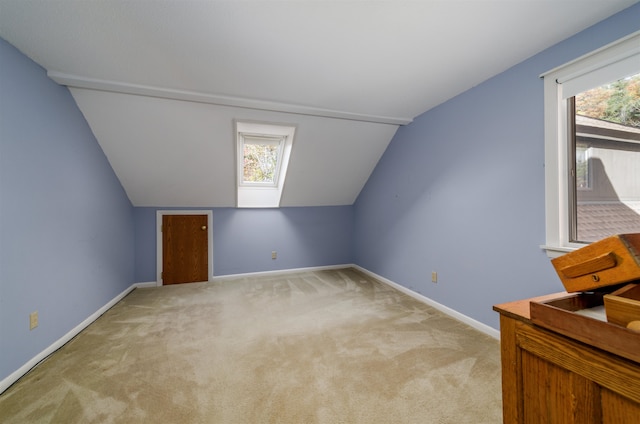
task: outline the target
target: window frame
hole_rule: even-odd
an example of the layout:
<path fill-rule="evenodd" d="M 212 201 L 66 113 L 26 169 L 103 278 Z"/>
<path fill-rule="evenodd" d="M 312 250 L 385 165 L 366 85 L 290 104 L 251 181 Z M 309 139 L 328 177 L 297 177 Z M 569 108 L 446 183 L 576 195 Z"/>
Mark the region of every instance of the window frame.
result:
<path fill-rule="evenodd" d="M 238 135 L 239 139 L 238 146 L 238 158 L 241 158 L 243 162 L 239 163 L 238 170 L 238 182 L 239 186 L 248 187 L 278 187 L 280 172 L 282 164 L 282 155 L 287 137 L 286 135 L 275 136 L 243 132 L 239 132 Z M 277 145 L 276 161 L 273 178 L 273 181 L 256 182 L 246 181 L 244 179 L 244 148 L 246 144 L 264 145 L 268 144 Z"/>
<path fill-rule="evenodd" d="M 571 123 L 568 117 L 569 99 L 579 92 L 623 77 L 626 69 L 640 64 L 640 30 L 557 68 L 551 70 L 541 75 L 544 81 L 545 162 L 545 202 L 546 242 L 542 247 L 549 257 L 556 257 L 584 246 L 587 244 L 571 242 L 571 223 L 569 216 L 572 206 L 572 200 L 570 190 L 570 172 L 569 161 L 572 156 L 570 130 Z"/>
<path fill-rule="evenodd" d="M 235 133 L 236 161 L 236 208 L 279 208 L 296 130 L 296 125 L 288 124 L 277 124 L 254 121 L 234 120 Z M 244 183 L 244 135 L 253 138 L 261 138 L 274 140 L 280 139 L 281 143 L 278 160 L 274 183 Z"/>

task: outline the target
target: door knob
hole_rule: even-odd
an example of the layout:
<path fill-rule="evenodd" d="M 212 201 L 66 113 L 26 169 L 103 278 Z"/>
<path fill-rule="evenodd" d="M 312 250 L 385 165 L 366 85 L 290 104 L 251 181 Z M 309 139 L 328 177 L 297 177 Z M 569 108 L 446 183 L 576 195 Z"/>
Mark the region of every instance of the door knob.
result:
<path fill-rule="evenodd" d="M 206 230 L 207 227 L 203 225 L 201 228 L 203 231 Z"/>

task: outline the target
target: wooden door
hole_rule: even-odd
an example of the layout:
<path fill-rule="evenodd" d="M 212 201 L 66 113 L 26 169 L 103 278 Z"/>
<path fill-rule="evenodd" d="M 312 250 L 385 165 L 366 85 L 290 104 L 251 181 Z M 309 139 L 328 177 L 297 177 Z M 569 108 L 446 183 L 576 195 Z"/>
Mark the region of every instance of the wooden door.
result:
<path fill-rule="evenodd" d="M 163 285 L 193 282 L 208 281 L 208 222 L 207 215 L 163 215 L 162 222 L 162 275 Z"/>

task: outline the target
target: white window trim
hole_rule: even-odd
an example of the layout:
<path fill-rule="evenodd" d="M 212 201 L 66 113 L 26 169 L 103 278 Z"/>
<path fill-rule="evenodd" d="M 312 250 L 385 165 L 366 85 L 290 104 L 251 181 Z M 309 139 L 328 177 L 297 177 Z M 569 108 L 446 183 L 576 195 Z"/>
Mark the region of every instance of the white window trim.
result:
<path fill-rule="evenodd" d="M 283 190 L 296 129 L 296 125 L 284 124 L 276 124 L 248 121 L 236 121 L 235 126 L 236 139 L 237 195 L 236 204 L 238 208 L 279 208 Z M 244 155 L 242 145 L 243 133 L 254 137 L 281 138 L 283 142 L 279 156 L 279 161 L 276 179 L 277 184 L 243 184 L 243 161 Z"/>
<path fill-rule="evenodd" d="M 637 67 L 640 62 L 640 30 L 630 35 L 541 75 L 544 80 L 545 152 L 545 196 L 546 244 L 540 247 L 546 250 L 549 257 L 555 257 L 584 246 L 585 244 L 570 242 L 569 203 L 568 183 L 569 179 L 568 161 L 567 98 L 585 90 L 625 76 L 624 72 L 630 67 Z"/>
<path fill-rule="evenodd" d="M 282 164 L 282 154 L 287 136 L 268 136 L 261 134 L 255 134 L 242 132 L 238 132 L 238 152 L 237 152 L 239 160 L 242 160 L 244 156 L 244 145 L 248 143 L 253 144 L 259 142 L 259 144 L 273 144 L 278 146 L 277 160 L 274 172 L 274 178 L 273 182 L 248 182 L 244 181 L 244 163 L 238 163 L 238 185 L 245 187 L 277 187 L 278 185 Z"/>

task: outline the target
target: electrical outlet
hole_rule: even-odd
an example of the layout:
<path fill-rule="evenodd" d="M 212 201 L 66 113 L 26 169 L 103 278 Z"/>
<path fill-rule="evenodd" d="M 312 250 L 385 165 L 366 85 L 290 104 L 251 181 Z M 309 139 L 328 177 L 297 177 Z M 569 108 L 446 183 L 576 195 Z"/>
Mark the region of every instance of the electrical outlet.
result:
<path fill-rule="evenodd" d="M 273 260 L 277 259 L 277 253 L 276 251 L 272 251 L 271 253 L 271 257 Z"/>
<path fill-rule="evenodd" d="M 433 271 L 431 274 L 431 279 L 433 283 L 437 283 L 437 272 Z"/>
<path fill-rule="evenodd" d="M 30 321 L 30 330 L 32 330 L 38 326 L 38 312 L 36 311 L 34 312 L 32 312 L 29 317 Z"/>

